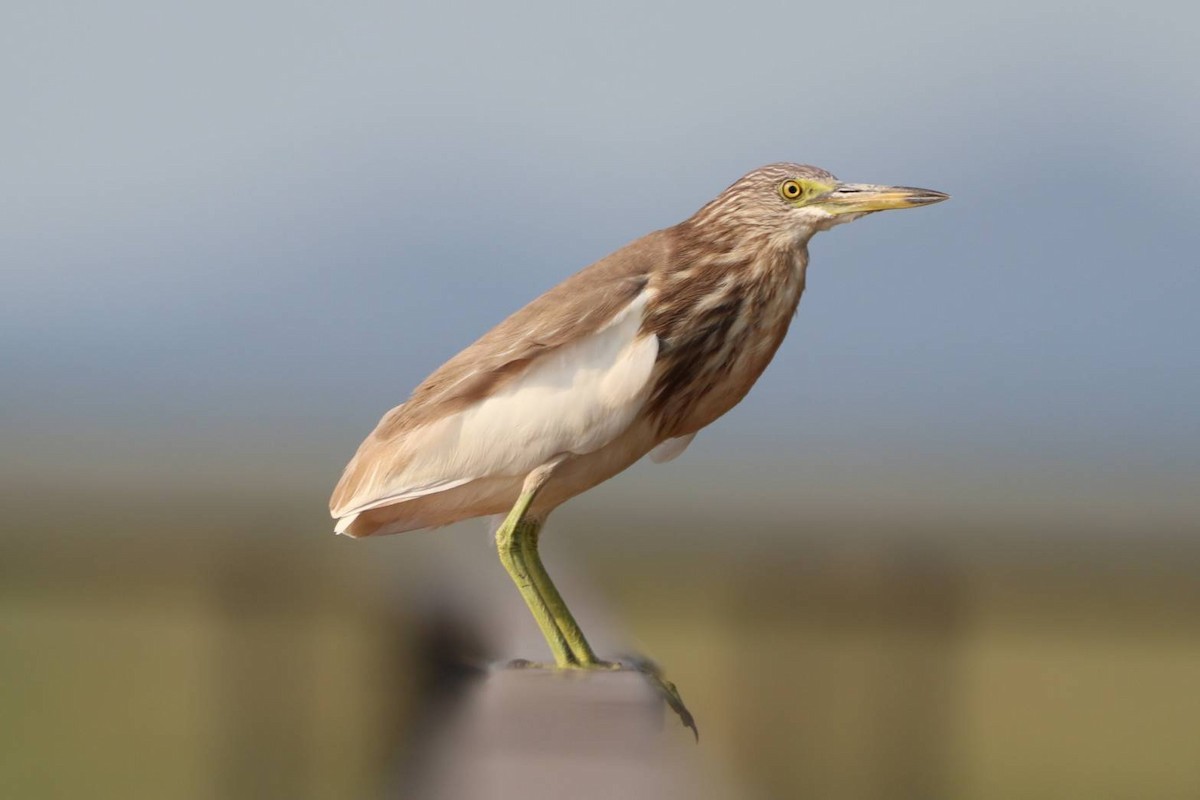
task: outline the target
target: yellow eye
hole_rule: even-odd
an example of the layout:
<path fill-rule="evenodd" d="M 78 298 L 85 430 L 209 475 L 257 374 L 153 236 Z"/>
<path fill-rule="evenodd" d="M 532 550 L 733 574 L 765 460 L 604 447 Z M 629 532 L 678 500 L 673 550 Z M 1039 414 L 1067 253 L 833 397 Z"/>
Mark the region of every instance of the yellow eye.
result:
<path fill-rule="evenodd" d="M 789 200 L 794 200 L 800 197 L 803 193 L 803 188 L 796 180 L 786 180 L 780 186 L 779 190 L 782 197 Z"/>

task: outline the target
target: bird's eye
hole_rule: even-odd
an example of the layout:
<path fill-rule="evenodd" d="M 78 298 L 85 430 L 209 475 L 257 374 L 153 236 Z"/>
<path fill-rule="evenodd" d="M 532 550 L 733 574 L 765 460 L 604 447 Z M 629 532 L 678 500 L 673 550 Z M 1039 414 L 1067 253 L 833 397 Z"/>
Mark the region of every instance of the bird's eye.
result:
<path fill-rule="evenodd" d="M 803 192 L 801 185 L 796 180 L 786 180 L 780 186 L 780 193 L 783 198 L 791 200 L 799 198 Z"/>

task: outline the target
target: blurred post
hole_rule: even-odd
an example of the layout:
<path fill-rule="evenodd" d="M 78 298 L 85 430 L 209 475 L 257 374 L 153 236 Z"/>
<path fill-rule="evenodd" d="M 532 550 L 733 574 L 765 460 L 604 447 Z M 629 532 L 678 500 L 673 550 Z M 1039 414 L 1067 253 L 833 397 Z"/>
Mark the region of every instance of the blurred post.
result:
<path fill-rule="evenodd" d="M 468 798 L 518 798 L 532 800 L 569 797 L 579 800 L 619 797 L 661 798 L 710 796 L 700 791 L 680 742 L 690 747 L 691 737 L 672 736 L 673 715 L 666 714 L 663 700 L 642 674 L 634 671 L 568 672 L 533 667 L 494 670 L 472 688 L 455 719 L 448 722 L 416 794 L 425 800 L 462 800 Z"/>

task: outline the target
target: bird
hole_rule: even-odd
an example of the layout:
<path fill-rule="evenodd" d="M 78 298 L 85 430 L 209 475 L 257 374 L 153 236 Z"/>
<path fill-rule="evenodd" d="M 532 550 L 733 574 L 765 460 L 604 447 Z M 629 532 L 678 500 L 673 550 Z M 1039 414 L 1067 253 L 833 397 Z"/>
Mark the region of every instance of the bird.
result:
<path fill-rule="evenodd" d="M 683 222 L 645 235 L 564 280 L 503 321 L 437 369 L 402 403 L 385 414 L 348 464 L 329 501 L 336 532 L 357 538 L 437 527 L 476 517 L 504 515 L 494 534 L 498 554 L 546 640 L 557 669 L 599 669 L 613 666 L 597 657 L 540 560 L 538 543 L 548 514 L 564 502 L 617 475 L 645 456 L 662 463 L 681 455 L 697 434 L 744 399 L 784 340 L 805 286 L 809 241 L 814 234 L 879 211 L 928 205 L 948 199 L 947 193 L 909 187 L 843 183 L 822 168 L 792 163 L 773 163 L 748 172 Z"/>

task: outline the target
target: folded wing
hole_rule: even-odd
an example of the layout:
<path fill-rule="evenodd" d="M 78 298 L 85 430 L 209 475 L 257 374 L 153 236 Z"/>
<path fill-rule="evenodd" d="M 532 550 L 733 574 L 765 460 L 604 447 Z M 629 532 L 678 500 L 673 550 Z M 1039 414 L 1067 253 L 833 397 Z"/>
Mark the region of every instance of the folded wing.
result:
<path fill-rule="evenodd" d="M 641 331 L 645 308 L 652 292 L 645 277 L 656 254 L 643 240 L 569 279 L 514 315 L 436 372 L 415 391 L 409 401 L 387 413 L 347 467 L 331 499 L 331 512 L 343 530 L 360 512 L 455 488 L 484 477 L 523 476 L 560 453 L 588 453 L 603 447 L 625 431 L 638 415 L 647 396 L 658 349 L 658 339 Z"/>

